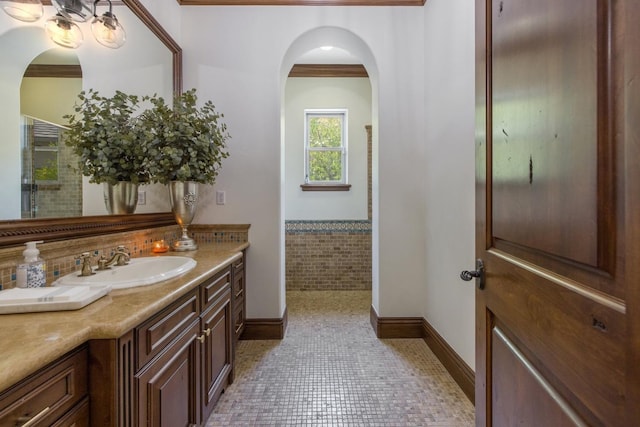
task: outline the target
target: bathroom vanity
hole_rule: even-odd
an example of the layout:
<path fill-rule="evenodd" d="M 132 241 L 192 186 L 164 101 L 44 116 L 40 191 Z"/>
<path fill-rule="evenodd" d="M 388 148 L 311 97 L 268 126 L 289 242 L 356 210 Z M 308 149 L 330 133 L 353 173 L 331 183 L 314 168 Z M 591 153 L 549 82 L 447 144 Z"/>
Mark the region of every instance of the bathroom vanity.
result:
<path fill-rule="evenodd" d="M 201 425 L 206 421 L 221 393 L 233 379 L 234 346 L 244 327 L 245 299 L 245 251 L 247 243 L 202 244 L 199 250 L 190 254 L 197 262 L 197 267 L 180 277 L 156 284 L 132 289 L 117 290 L 81 310 L 61 312 L 1 315 L 0 343 L 3 347 L 0 367 L 0 425 L 119 426 Z"/>

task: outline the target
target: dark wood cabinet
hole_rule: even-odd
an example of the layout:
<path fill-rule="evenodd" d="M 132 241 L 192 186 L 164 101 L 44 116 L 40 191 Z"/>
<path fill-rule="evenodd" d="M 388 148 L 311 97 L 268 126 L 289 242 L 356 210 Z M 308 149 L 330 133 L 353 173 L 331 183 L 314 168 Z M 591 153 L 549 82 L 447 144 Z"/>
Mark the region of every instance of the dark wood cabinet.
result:
<path fill-rule="evenodd" d="M 135 329 L 137 362 L 137 370 L 134 376 L 137 407 L 137 426 L 182 426 L 199 425 L 205 422 L 223 390 L 231 382 L 233 333 L 231 302 L 231 285 L 232 267 L 228 266 L 188 294 L 145 322 Z"/>
<path fill-rule="evenodd" d="M 244 263 L 244 258 L 226 266 L 178 299 L 117 339 L 99 339 L 91 340 L 0 394 L 0 427 L 21 425 L 69 427 L 108 426 L 126 427 L 143 426 L 198 426 L 206 422 L 222 392 L 233 380 L 234 344 L 242 330 L 244 321 Z"/>
<path fill-rule="evenodd" d="M 206 420 L 222 392 L 231 381 L 230 375 L 233 365 L 232 340 L 232 325 L 230 291 L 230 287 L 228 284 L 218 300 L 213 303 L 201 317 L 202 330 L 204 339 L 202 343 L 202 370 L 201 377 L 203 381 L 202 410 L 202 419 Z"/>
<path fill-rule="evenodd" d="M 246 255 L 243 251 L 243 257 L 232 264 L 232 295 L 233 307 L 234 329 L 234 344 L 240 337 L 245 328 L 246 312 L 246 306 L 245 289 L 246 285 L 245 278 L 245 261 Z"/>
<path fill-rule="evenodd" d="M 199 405 L 199 393 L 201 348 L 197 338 L 201 335 L 199 321 L 194 321 L 154 359 L 135 376 L 138 406 L 138 425 L 151 427 L 170 426 L 188 426 L 201 423 L 198 411 Z"/>
<path fill-rule="evenodd" d="M 15 426 L 19 425 L 40 426 L 67 426 L 74 425 L 79 426 L 89 426 L 88 371 L 88 350 L 86 344 L 76 349 L 0 394 L 0 426 Z"/>

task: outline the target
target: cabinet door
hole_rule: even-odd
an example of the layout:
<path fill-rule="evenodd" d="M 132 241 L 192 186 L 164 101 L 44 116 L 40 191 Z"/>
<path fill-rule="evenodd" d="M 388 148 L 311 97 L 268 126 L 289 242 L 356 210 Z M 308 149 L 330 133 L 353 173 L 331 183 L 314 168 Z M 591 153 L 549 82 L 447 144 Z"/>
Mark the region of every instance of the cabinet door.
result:
<path fill-rule="evenodd" d="M 215 304 L 201 316 L 204 340 L 203 345 L 203 400 L 202 405 L 203 419 L 207 418 L 221 393 L 229 383 L 229 377 L 232 367 L 232 322 L 230 289 L 228 288 Z"/>
<path fill-rule="evenodd" d="M 186 427 L 200 422 L 197 409 L 200 396 L 200 373 L 199 373 L 201 345 L 197 339 L 200 335 L 199 321 L 194 321 L 183 333 L 140 372 L 136 376 L 136 385 L 138 397 L 138 425 L 152 427 Z"/>

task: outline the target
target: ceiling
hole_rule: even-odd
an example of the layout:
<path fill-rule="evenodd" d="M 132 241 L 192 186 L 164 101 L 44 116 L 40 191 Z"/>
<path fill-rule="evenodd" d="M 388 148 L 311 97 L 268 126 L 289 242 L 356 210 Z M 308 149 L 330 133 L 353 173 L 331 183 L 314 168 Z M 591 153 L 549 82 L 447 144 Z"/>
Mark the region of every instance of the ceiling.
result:
<path fill-rule="evenodd" d="M 360 59 L 354 56 L 346 50 L 335 47 L 329 49 L 325 48 L 316 48 L 309 51 L 296 59 L 296 64 L 361 64 L 362 62 Z"/>

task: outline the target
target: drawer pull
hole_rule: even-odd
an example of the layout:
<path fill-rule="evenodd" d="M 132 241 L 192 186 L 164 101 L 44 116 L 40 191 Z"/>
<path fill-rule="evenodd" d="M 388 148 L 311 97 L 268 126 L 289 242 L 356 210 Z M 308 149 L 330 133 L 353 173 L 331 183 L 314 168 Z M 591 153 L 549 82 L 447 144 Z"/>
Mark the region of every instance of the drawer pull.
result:
<path fill-rule="evenodd" d="M 20 422 L 25 421 L 27 422 L 24 424 L 22 424 L 22 427 L 29 427 L 34 425 L 47 415 L 47 414 L 50 410 L 50 407 L 46 407 L 33 417 L 27 420 L 21 417 L 18 421 Z"/>
<path fill-rule="evenodd" d="M 204 333 L 207 337 L 210 336 L 211 332 L 211 328 L 207 328 L 207 329 L 203 331 Z"/>
<path fill-rule="evenodd" d="M 243 262 L 238 262 L 240 263 L 237 263 L 234 267 L 236 270 L 239 269 L 243 268 Z"/>
<path fill-rule="evenodd" d="M 241 323 L 240 324 L 236 326 L 235 333 L 238 334 L 240 330 L 241 330 L 243 326 L 243 322 Z"/>
<path fill-rule="evenodd" d="M 204 334 L 198 337 L 195 338 L 199 341 L 200 341 L 201 344 L 204 344 L 206 338 Z"/>
<path fill-rule="evenodd" d="M 243 292 L 243 289 L 241 289 L 235 294 L 235 298 L 237 298 L 241 296 Z"/>

